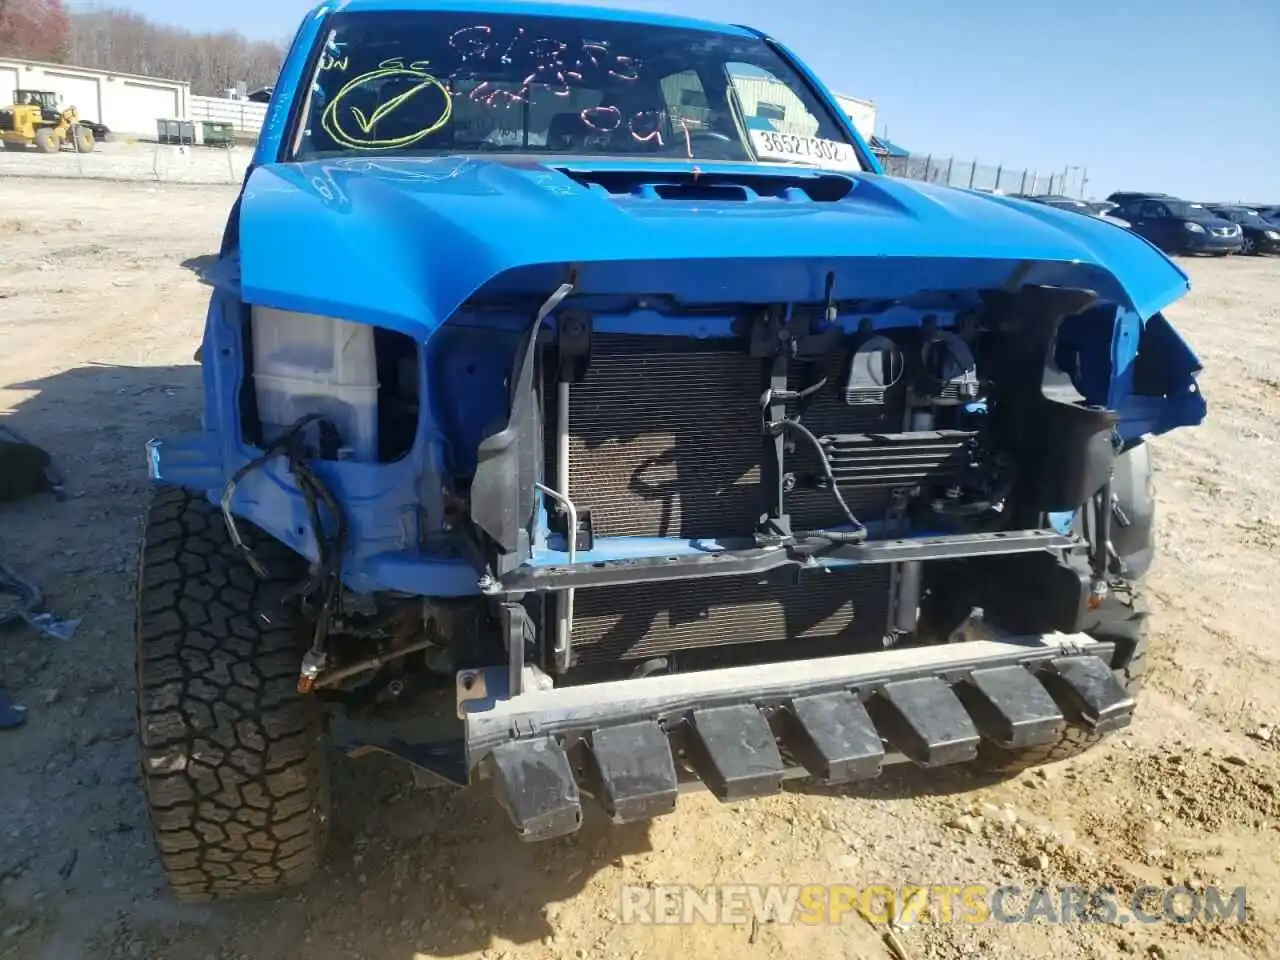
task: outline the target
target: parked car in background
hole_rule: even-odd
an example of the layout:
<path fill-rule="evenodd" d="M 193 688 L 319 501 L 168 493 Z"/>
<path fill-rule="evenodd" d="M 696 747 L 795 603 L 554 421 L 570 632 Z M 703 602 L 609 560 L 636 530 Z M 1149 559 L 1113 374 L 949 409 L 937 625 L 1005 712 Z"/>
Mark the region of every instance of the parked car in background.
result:
<path fill-rule="evenodd" d="M 1210 212 L 1240 226 L 1243 234 L 1242 252 L 1248 254 L 1271 254 L 1280 253 L 1280 224 L 1267 220 L 1255 209 L 1240 205 L 1215 204 L 1207 206 Z"/>
<path fill-rule="evenodd" d="M 1165 195 L 1122 203 L 1116 210 L 1116 214 L 1131 223 L 1133 230 L 1167 253 L 1203 253 L 1226 255 L 1238 252 L 1245 246 L 1241 226 L 1215 214 L 1203 205 Z"/>
<path fill-rule="evenodd" d="M 1280 205 L 1261 205 L 1255 208 L 1261 218 L 1269 222 L 1280 224 Z"/>
<path fill-rule="evenodd" d="M 1131 229 L 1132 224 L 1117 214 L 1118 204 L 1104 201 L 1089 201 L 1088 203 L 1096 217 L 1127 229 Z"/>
<path fill-rule="evenodd" d="M 1128 229 L 1132 225 L 1124 219 L 1111 215 L 1109 211 L 1115 208 L 1115 204 L 1102 204 L 1065 196 L 1051 195 L 1024 195 L 1020 198 L 1045 205 L 1078 213 L 1082 215 L 1092 216 Z"/>
<path fill-rule="evenodd" d="M 1158 192 L 1130 191 L 1123 191 L 1110 194 L 1106 200 L 1119 206 L 1146 199 L 1171 197 L 1167 194 Z"/>

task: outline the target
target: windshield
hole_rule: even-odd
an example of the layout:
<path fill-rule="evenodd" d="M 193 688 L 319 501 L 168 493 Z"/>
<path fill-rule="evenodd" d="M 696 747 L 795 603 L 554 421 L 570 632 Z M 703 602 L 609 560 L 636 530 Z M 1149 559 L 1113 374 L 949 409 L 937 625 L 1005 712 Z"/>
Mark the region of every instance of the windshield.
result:
<path fill-rule="evenodd" d="M 1193 220 L 1202 219 L 1211 219 L 1216 216 L 1201 204 L 1179 201 L 1164 201 L 1171 215 L 1176 218 Z"/>
<path fill-rule="evenodd" d="M 1224 208 L 1213 211 L 1218 215 L 1238 224 L 1265 227 L 1269 226 L 1258 213 L 1252 210 L 1233 208 Z"/>
<path fill-rule="evenodd" d="M 335 15 L 296 134 L 290 158 L 297 160 L 388 153 L 433 154 L 491 152 L 795 163 L 861 170 L 856 151 L 834 119 L 796 72 L 761 39 L 703 30 L 579 18 L 439 12 L 388 12 Z"/>

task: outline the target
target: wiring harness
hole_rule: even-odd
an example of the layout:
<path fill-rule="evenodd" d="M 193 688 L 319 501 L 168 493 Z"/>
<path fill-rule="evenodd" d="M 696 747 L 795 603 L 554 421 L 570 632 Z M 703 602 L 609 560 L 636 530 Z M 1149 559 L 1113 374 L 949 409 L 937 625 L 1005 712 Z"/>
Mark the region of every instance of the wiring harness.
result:
<path fill-rule="evenodd" d="M 303 659 L 298 688 L 301 693 L 310 693 L 327 663 L 329 623 L 338 606 L 341 593 L 342 561 L 347 547 L 348 525 L 341 505 L 319 476 L 305 445 L 305 432 L 314 423 L 320 432 L 320 456 L 337 451 L 342 440 L 333 424 L 321 415 L 309 414 L 298 420 L 259 456 L 236 471 L 224 489 L 220 503 L 224 520 L 233 543 L 259 577 L 265 579 L 269 573 L 241 535 L 231 510 L 231 503 L 238 485 L 251 473 L 277 457 L 283 456 L 305 501 L 317 550 L 317 558 L 307 579 L 284 593 L 282 604 L 300 596 L 306 614 L 315 624 L 312 645 Z M 321 509 L 322 504 L 329 516 L 328 533 Z"/>

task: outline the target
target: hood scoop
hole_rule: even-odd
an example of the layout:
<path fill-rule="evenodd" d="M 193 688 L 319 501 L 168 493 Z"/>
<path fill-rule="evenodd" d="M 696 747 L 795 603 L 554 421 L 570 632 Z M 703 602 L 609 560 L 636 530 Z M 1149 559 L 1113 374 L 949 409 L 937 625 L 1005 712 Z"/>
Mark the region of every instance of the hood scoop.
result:
<path fill-rule="evenodd" d="M 766 200 L 801 202 L 833 203 L 846 199 L 855 189 L 856 181 L 848 177 L 828 174 L 805 175 L 743 173 L 701 173 L 690 170 L 670 171 L 635 170 L 580 170 L 560 167 L 557 171 L 589 189 L 614 197 L 632 197 L 637 199 L 715 202 L 748 202 Z"/>

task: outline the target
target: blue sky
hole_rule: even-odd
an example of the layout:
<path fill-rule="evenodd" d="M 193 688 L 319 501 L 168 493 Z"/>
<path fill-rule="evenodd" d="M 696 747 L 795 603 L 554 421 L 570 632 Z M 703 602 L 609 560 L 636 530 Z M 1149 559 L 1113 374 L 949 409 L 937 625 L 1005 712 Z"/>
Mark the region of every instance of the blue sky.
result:
<path fill-rule="evenodd" d="M 1046 172 L 1072 167 L 1087 168 L 1087 195 L 1102 196 L 1116 189 L 1153 189 L 1198 199 L 1280 203 L 1280 0 L 903 0 L 875 5 L 827 0 L 614 0 L 612 4 L 749 24 L 771 32 L 809 62 L 833 90 L 877 102 L 880 128 L 894 141 L 918 152 Z M 236 29 L 255 38 L 289 37 L 311 0 L 102 0 L 196 29 Z"/>

